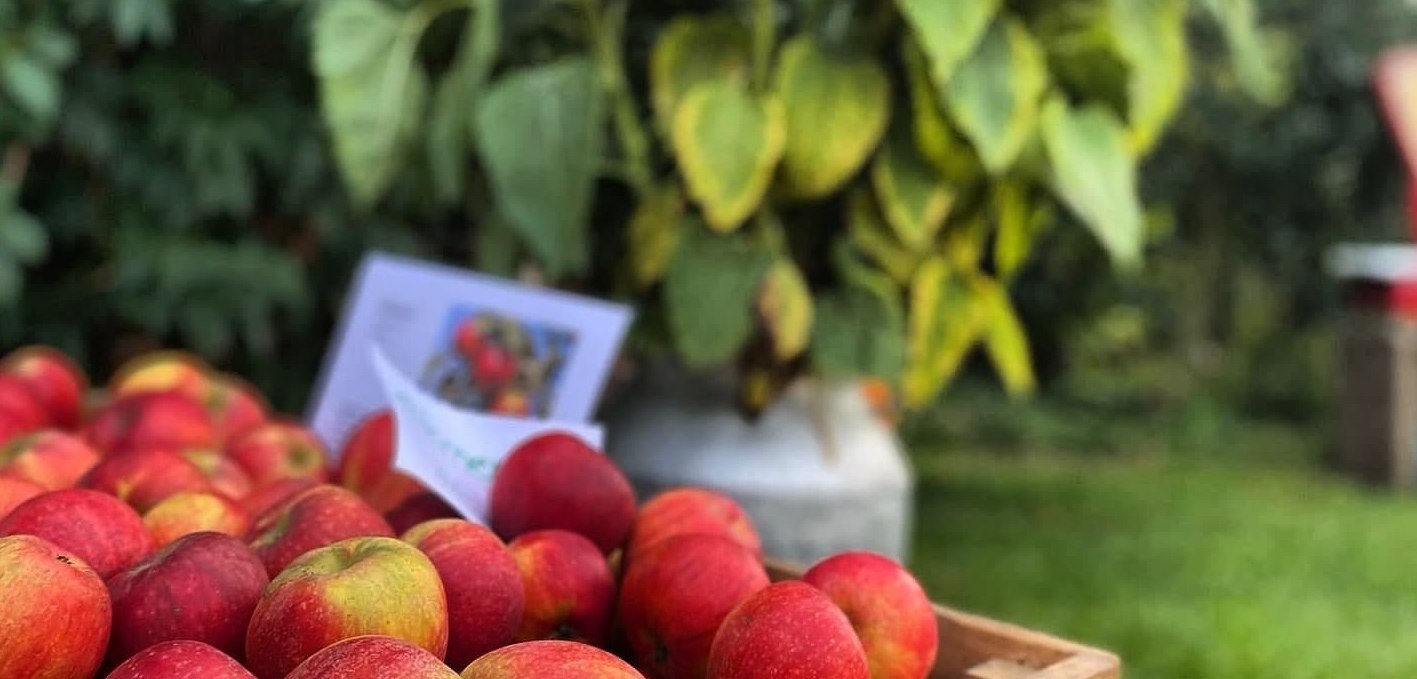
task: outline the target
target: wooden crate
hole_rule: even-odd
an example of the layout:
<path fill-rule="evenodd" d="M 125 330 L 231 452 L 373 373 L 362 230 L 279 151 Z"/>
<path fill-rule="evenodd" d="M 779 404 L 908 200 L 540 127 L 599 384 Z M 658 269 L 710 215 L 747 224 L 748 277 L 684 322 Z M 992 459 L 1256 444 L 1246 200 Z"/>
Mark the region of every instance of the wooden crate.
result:
<path fill-rule="evenodd" d="M 1088 647 L 1013 625 L 958 611 L 935 604 L 940 639 L 936 665 L 930 679 L 1121 679 L 1120 659 L 1112 653 Z M 769 560 L 767 570 L 774 581 L 799 578 L 803 570 L 795 565 Z"/>

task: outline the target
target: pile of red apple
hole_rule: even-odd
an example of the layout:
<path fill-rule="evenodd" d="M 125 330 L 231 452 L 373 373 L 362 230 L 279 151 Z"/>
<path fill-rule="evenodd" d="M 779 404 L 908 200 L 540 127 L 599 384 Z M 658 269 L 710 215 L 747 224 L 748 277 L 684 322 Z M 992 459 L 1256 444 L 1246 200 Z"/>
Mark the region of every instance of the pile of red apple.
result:
<path fill-rule="evenodd" d="M 570 435 L 550 434 L 525 441 L 498 470 L 490 496 L 490 529 L 462 519 L 415 480 L 393 470 L 394 422 L 386 411 L 363 422 L 345 444 L 335 469 L 318 439 L 300 424 L 272 415 L 255 389 L 184 354 L 160 353 L 139 358 L 117 373 L 99 402 L 91 402 L 86 377 L 65 356 L 49 348 L 26 348 L 0 361 L 0 679 L 282 679 L 505 679 L 521 677 L 703 679 L 922 679 L 934 663 L 937 636 L 932 608 L 913 576 L 892 561 L 870 553 L 845 553 L 816 564 L 801 580 L 770 584 L 756 531 L 742 509 L 726 497 L 701 489 L 670 490 L 637 507 L 631 486 L 609 460 Z"/>

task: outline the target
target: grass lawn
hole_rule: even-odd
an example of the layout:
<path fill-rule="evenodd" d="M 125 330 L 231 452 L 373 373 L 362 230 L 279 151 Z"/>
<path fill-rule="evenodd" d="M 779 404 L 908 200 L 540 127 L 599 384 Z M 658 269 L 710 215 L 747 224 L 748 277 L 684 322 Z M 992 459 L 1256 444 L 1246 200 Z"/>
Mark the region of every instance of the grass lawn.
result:
<path fill-rule="evenodd" d="M 959 607 L 1112 649 L 1122 655 L 1131 679 L 1297 679 L 1347 677 L 1410 679 L 1417 676 L 1417 497 L 1398 497 L 1358 487 L 1322 471 L 1317 463 L 1320 436 L 1279 425 L 1227 422 L 1197 425 L 1139 424 L 1122 429 L 1080 412 L 1040 412 L 1043 407 L 995 405 L 988 408 L 947 406 L 933 427 L 952 434 L 912 444 L 920 481 L 914 566 L 933 598 Z"/>

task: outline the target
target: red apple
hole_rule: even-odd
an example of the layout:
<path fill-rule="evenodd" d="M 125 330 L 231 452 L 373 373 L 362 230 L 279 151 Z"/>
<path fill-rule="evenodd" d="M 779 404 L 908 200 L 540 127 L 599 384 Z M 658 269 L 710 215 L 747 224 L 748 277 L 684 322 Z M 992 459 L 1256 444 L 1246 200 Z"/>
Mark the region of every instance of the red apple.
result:
<path fill-rule="evenodd" d="M 197 641 L 180 640 L 165 642 L 146 648 L 130 658 L 108 675 L 106 679 L 190 679 L 197 677 L 204 679 L 256 679 L 253 675 L 232 658 L 211 646 Z"/>
<path fill-rule="evenodd" d="M 179 454 L 159 449 L 135 449 L 106 456 L 80 480 L 79 486 L 111 494 L 128 503 L 140 512 L 145 512 L 161 501 L 177 493 L 210 491 L 211 487 L 206 477 L 198 467 Z"/>
<path fill-rule="evenodd" d="M 458 675 L 436 657 L 424 649 L 393 637 L 378 635 L 366 635 L 343 640 L 326 647 L 306 660 L 284 679 L 458 679 Z"/>
<path fill-rule="evenodd" d="M 48 490 L 57 490 L 74 486 L 100 459 L 99 454 L 78 436 L 57 430 L 44 430 L 14 438 L 0 448 L 0 472 L 35 483 Z"/>
<path fill-rule="evenodd" d="M 375 412 L 360 422 L 346 441 L 341 451 L 338 466 L 337 479 L 339 484 L 363 496 L 377 485 L 392 471 L 395 449 L 395 425 L 392 410 L 385 408 Z"/>
<path fill-rule="evenodd" d="M 309 479 L 285 479 L 257 488 L 240 500 L 239 504 L 248 516 L 256 520 L 274 508 L 300 493 L 321 484 Z"/>
<path fill-rule="evenodd" d="M 369 537 L 346 540 L 304 554 L 269 583 L 250 621 L 246 643 L 247 666 L 261 679 L 281 679 L 310 657 L 331 644 L 344 639 L 369 634 L 386 635 L 412 643 L 441 659 L 445 654 L 448 636 L 448 613 L 443 586 L 434 565 L 418 549 L 392 538 Z"/>
<path fill-rule="evenodd" d="M 516 377 L 518 369 L 516 359 L 508 350 L 497 344 L 488 342 L 481 345 L 473 358 L 471 369 L 475 381 L 481 386 L 495 391 L 507 385 Z"/>
<path fill-rule="evenodd" d="M 361 494 L 375 509 L 385 513 L 393 511 L 412 498 L 430 492 L 424 485 L 409 475 L 397 470 L 393 470 L 372 488 Z"/>
<path fill-rule="evenodd" d="M 869 552 L 847 552 L 827 558 L 807 571 L 802 580 L 821 590 L 846 614 L 862 643 L 873 679 L 921 679 L 928 676 L 935 663 L 938 641 L 937 620 L 928 597 L 911 573 L 889 558 Z"/>
<path fill-rule="evenodd" d="M 521 575 L 524 589 L 523 617 L 517 633 L 517 640 L 564 639 L 600 645 L 607 639 L 615 595 L 615 581 L 608 563 L 595 545 L 581 535 L 561 530 L 543 530 L 524 534 L 510 543 L 509 547 Z"/>
<path fill-rule="evenodd" d="M 203 401 L 211 416 L 222 442 L 230 442 L 252 429 L 266 422 L 269 418 L 269 408 L 257 389 L 237 377 L 225 374 L 217 374 L 209 378 Z"/>
<path fill-rule="evenodd" d="M 301 492 L 257 519 L 248 537 L 248 543 L 266 566 L 269 573 L 273 578 L 304 553 L 348 538 L 372 536 L 393 537 L 394 532 L 383 518 L 356 495 L 338 486 L 322 485 Z"/>
<path fill-rule="evenodd" d="M 728 537 L 761 558 L 761 540 L 749 516 L 734 500 L 718 493 L 700 488 L 679 488 L 666 491 L 654 497 L 640 508 L 631 532 L 626 549 L 627 559 L 632 559 L 635 553 L 671 537 L 688 534 L 708 534 Z"/>
<path fill-rule="evenodd" d="M 16 438 L 30 431 L 29 427 L 5 411 L 0 411 L 0 445 L 3 445 Z"/>
<path fill-rule="evenodd" d="M 214 491 L 234 501 L 240 501 L 252 492 L 253 484 L 250 478 L 241 467 L 221 452 L 213 449 L 192 449 L 181 452 L 182 456 L 195 465 L 207 479 Z"/>
<path fill-rule="evenodd" d="M 484 331 L 478 318 L 468 318 L 459 323 L 455 329 L 453 341 L 455 349 L 468 361 L 472 361 L 478 354 L 485 340 Z"/>
<path fill-rule="evenodd" d="M 31 394 L 42 406 L 55 426 L 68 430 L 74 430 L 81 424 L 84 399 L 88 391 L 88 381 L 84 373 L 67 355 L 53 348 L 42 346 L 28 346 L 10 353 L 0 364 L 0 371 L 16 376 L 25 382 Z"/>
<path fill-rule="evenodd" d="M 191 448 L 210 448 L 218 445 L 217 432 L 207 412 L 197 401 L 176 391 L 160 392 L 141 392 L 123 396 L 99 409 L 88 424 L 85 433 L 90 443 L 101 451 L 109 454 L 138 449 L 184 450 Z"/>
<path fill-rule="evenodd" d="M 635 496 L 630 484 L 612 462 L 573 435 L 558 432 L 536 436 L 525 441 L 512 452 L 496 472 L 490 495 L 490 523 L 494 530 L 506 540 L 530 531 L 544 529 L 569 530 L 587 537 L 606 553 L 622 545 L 629 531 L 635 515 Z"/>
<path fill-rule="evenodd" d="M 111 625 L 110 599 L 101 579 L 82 559 L 41 538 L 27 534 L 0 538 L 0 619 L 0 676 L 9 679 L 90 679 L 98 669 L 108 642 Z"/>
<path fill-rule="evenodd" d="M 0 414 L 3 414 L 23 431 L 32 431 L 48 427 L 54 424 L 46 408 L 37 398 L 24 378 L 14 374 L 0 372 Z"/>
<path fill-rule="evenodd" d="M 768 576 L 756 555 L 728 537 L 705 534 L 688 534 L 667 539 L 640 551 L 628 565 L 621 586 L 618 609 L 621 622 L 640 668 L 651 676 L 661 679 L 704 679 L 710 649 L 715 634 L 726 617 L 737 605 L 769 584 Z"/>
<path fill-rule="evenodd" d="M 194 492 L 175 494 L 156 504 L 143 515 L 143 520 L 158 547 L 163 547 L 186 535 L 203 532 L 214 532 L 243 539 L 251 526 L 251 521 L 238 505 L 223 496 L 214 493 Z"/>
<path fill-rule="evenodd" d="M 107 580 L 113 606 L 113 630 L 109 652 L 110 664 L 116 664 L 153 645 L 171 640 L 191 640 L 203 642 L 235 658 L 243 651 L 248 622 L 269 580 L 260 560 L 239 540 L 218 533 L 204 532 L 185 536 Z"/>
<path fill-rule="evenodd" d="M 577 642 L 547 640 L 520 643 L 498 649 L 483 656 L 466 668 L 461 675 L 461 679 L 539 679 L 545 677 L 560 679 L 644 679 L 642 675 L 624 661 L 605 651 Z"/>
<path fill-rule="evenodd" d="M 801 581 L 786 581 L 773 584 L 751 596 L 731 612 L 722 624 L 712 644 L 706 675 L 718 679 L 777 679 L 783 677 L 811 677 L 815 679 L 866 679 L 870 676 L 864 651 L 845 614 L 824 593 Z"/>
<path fill-rule="evenodd" d="M 410 497 L 385 514 L 386 519 L 395 532 L 404 532 L 418 524 L 435 519 L 448 518 L 460 518 L 458 512 L 437 495 L 431 492 L 424 491 Z"/>
<path fill-rule="evenodd" d="M 119 397 L 141 393 L 176 391 L 201 404 L 207 391 L 210 369 L 202 359 L 188 352 L 172 350 L 146 352 L 126 362 L 115 372 L 108 385 L 108 392 Z"/>
<path fill-rule="evenodd" d="M 419 524 L 405 533 L 402 539 L 425 553 L 438 571 L 445 588 L 450 619 L 447 661 L 451 667 L 463 667 L 485 653 L 513 642 L 523 615 L 524 593 L 521 576 L 514 558 L 500 539 L 487 528 L 461 519 L 438 519 Z"/>
<path fill-rule="evenodd" d="M 53 543 L 62 550 L 74 553 L 92 568 L 101 578 L 105 578 L 141 559 L 153 551 L 155 545 L 141 518 L 132 508 L 110 495 L 86 489 L 65 489 L 36 496 L 14 508 L 0 523 L 0 536 L 22 534 L 39 536 Z"/>
<path fill-rule="evenodd" d="M 4 518 L 13 509 L 27 500 L 45 492 L 44 488 L 29 481 L 0 474 L 0 519 Z"/>
<path fill-rule="evenodd" d="M 228 445 L 226 451 L 227 455 L 240 465 L 258 487 L 283 479 L 302 478 L 324 483 L 328 476 L 326 452 L 319 440 L 306 428 L 289 421 L 271 421 L 249 430 Z"/>

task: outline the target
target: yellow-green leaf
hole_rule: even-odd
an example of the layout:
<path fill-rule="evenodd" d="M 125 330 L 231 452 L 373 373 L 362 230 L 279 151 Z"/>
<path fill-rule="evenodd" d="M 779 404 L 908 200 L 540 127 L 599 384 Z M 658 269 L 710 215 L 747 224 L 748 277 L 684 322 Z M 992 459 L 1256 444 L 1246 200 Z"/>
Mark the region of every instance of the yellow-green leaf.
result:
<path fill-rule="evenodd" d="M 931 78 L 942 89 L 950 80 L 959 64 L 976 48 L 1002 4 L 1002 0 L 896 0 L 897 6 L 917 37 L 929 59 Z"/>
<path fill-rule="evenodd" d="M 933 257 L 926 260 L 917 271 L 910 287 L 906 367 L 902 380 L 902 399 L 907 408 L 916 408 L 931 402 L 958 372 L 970 350 L 979 340 L 986 326 L 987 316 L 977 297 L 960 277 L 952 274 L 948 262 L 941 257 Z"/>
<path fill-rule="evenodd" d="M 863 187 L 857 187 L 850 192 L 847 209 L 848 231 L 852 244 L 871 259 L 896 282 L 902 285 L 907 284 L 923 257 L 923 253 L 906 248 L 879 216 L 874 200 L 868 190 Z"/>
<path fill-rule="evenodd" d="M 876 196 L 886 220 L 902 243 L 917 251 L 927 249 L 947 217 L 955 198 L 954 193 L 932 166 L 919 156 L 909 138 L 902 135 L 892 135 L 875 160 L 871 169 L 871 179 Z"/>
<path fill-rule="evenodd" d="M 1286 96 L 1288 87 L 1287 75 L 1281 67 L 1280 55 L 1258 24 L 1257 12 L 1254 0 L 1205 0 L 1201 3 L 1208 9 L 1222 29 L 1239 82 L 1248 94 L 1257 101 L 1271 105 L 1279 103 Z"/>
<path fill-rule="evenodd" d="M 857 171 L 880 141 L 890 115 L 890 92 L 887 77 L 882 67 L 870 57 L 830 54 L 811 37 L 803 36 L 788 41 L 781 50 L 774 85 L 786 111 L 786 141 L 781 170 L 784 187 L 790 196 L 798 198 L 816 198 L 833 192 Z"/>
<path fill-rule="evenodd" d="M 993 280 L 981 278 L 974 282 L 975 291 L 985 310 L 987 328 L 985 332 L 985 350 L 1010 395 L 1019 396 L 1033 393 L 1037 389 L 1027 336 L 1004 287 Z"/>
<path fill-rule="evenodd" d="M 673 257 L 683 230 L 683 198 L 677 187 L 670 186 L 649 193 L 640 202 L 631 216 L 628 227 L 630 270 L 635 287 L 642 290 L 652 285 L 660 280 Z"/>
<path fill-rule="evenodd" d="M 1062 101 L 1050 101 L 1043 115 L 1043 138 L 1051 164 L 1053 189 L 1067 206 L 1095 235 L 1119 267 L 1134 267 L 1140 263 L 1144 234 L 1141 208 L 1137 192 L 1136 161 L 1129 146 L 1125 127 L 1109 109 L 1094 105 L 1075 110 Z"/>
<path fill-rule="evenodd" d="M 737 19 L 727 15 L 698 16 L 682 13 L 668 24 L 653 46 L 649 65 L 650 97 L 656 122 L 661 132 L 667 135 L 671 131 L 677 106 L 693 87 L 704 82 L 728 82 L 746 84 L 750 73 L 750 40 L 748 32 Z"/>
<path fill-rule="evenodd" d="M 983 213 L 974 213 L 951 224 L 944 234 L 942 240 L 943 244 L 942 251 L 954 270 L 962 272 L 975 272 L 979 269 L 985 245 L 989 235 L 990 222 Z"/>
<path fill-rule="evenodd" d="M 996 231 L 993 255 L 995 271 L 1002 280 L 1009 280 L 1028 257 L 1037 236 L 1052 219 L 1051 204 L 1040 201 L 1031 204 L 1028 190 L 1019 182 L 1005 181 L 994 185 L 990 199 Z"/>
<path fill-rule="evenodd" d="M 974 181 L 981 173 L 980 161 L 976 153 L 949 121 L 940 106 L 936 88 L 931 84 L 924 57 L 916 46 L 907 43 L 903 48 L 912 106 L 912 120 L 917 151 L 927 160 L 955 187 Z"/>
<path fill-rule="evenodd" d="M 1048 72 L 1044 53 L 1025 26 L 1017 19 L 1005 18 L 992 26 L 975 52 L 960 65 L 946 88 L 946 101 L 949 110 L 962 132 L 973 144 L 987 170 L 996 175 L 1004 173 L 1013 163 L 1036 130 L 1041 100 L 1048 84 Z"/>
<path fill-rule="evenodd" d="M 757 209 L 767 191 L 774 169 L 782 155 L 785 139 L 785 122 L 781 103 L 772 97 L 754 97 L 742 86 L 729 82 L 706 82 L 694 87 L 680 104 L 675 114 L 672 142 L 689 194 L 700 206 L 709 225 L 720 232 L 732 231 Z"/>
<path fill-rule="evenodd" d="M 1128 65 L 1128 118 L 1132 147 L 1141 153 L 1153 147 L 1179 107 L 1186 91 L 1189 57 L 1186 41 L 1186 13 L 1189 3 L 1184 0 L 1109 0 L 1109 17 L 1118 52 Z"/>
<path fill-rule="evenodd" d="M 790 259 L 778 259 L 765 276 L 758 297 L 758 312 L 772 340 L 775 355 L 780 361 L 792 359 L 804 351 L 810 338 L 813 319 L 813 301 L 806 281 L 798 267 Z"/>

